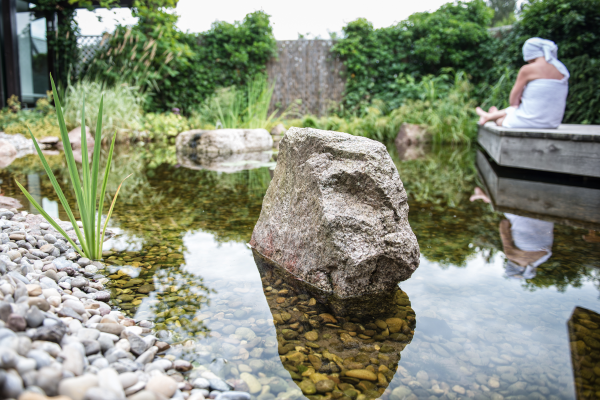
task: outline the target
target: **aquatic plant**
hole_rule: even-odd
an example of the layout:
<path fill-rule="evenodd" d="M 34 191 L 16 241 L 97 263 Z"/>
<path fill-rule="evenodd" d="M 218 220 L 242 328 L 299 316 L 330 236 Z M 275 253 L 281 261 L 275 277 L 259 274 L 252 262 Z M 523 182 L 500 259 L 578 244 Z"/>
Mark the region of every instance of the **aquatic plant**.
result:
<path fill-rule="evenodd" d="M 95 134 L 95 144 L 91 168 L 88 157 L 87 140 L 85 125 L 85 99 L 83 99 L 81 117 L 82 179 L 79 174 L 68 134 L 60 100 L 54 82 L 51 76 L 52 89 L 55 95 L 56 111 L 62 141 L 64 145 L 64 152 L 83 228 L 82 233 L 65 196 L 53 172 L 43 154 L 31 130 L 29 132 L 44 168 L 71 223 L 81 246 L 77 245 L 68 235 L 62 227 L 50 216 L 18 181 L 15 182 L 27 198 L 47 221 L 76 249 L 84 256 L 94 260 L 100 258 L 107 225 L 111 217 L 122 182 L 115 194 L 103 226 L 101 230 L 102 213 L 116 136 L 116 131 L 113 135 L 101 187 L 99 199 L 97 198 L 98 180 L 100 172 L 100 154 L 102 131 L 103 97 L 100 98 L 99 109 Z"/>

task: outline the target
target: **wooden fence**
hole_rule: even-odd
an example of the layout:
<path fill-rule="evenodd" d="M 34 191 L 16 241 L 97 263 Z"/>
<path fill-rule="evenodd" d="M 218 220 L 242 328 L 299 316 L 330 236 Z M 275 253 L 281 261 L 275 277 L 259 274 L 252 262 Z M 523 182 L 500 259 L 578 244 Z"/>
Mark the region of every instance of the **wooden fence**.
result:
<path fill-rule="evenodd" d="M 275 85 L 271 106 L 272 110 L 276 109 L 284 110 L 298 99 L 302 101 L 298 109 L 300 115 L 312 114 L 320 116 L 326 113 L 333 104 L 341 102 L 345 86 L 345 82 L 340 73 L 343 68 L 342 61 L 329 52 L 333 44 L 332 40 L 290 40 L 277 42 L 278 50 L 278 58 L 270 61 L 267 65 L 267 71 L 270 79 L 274 81 Z"/>

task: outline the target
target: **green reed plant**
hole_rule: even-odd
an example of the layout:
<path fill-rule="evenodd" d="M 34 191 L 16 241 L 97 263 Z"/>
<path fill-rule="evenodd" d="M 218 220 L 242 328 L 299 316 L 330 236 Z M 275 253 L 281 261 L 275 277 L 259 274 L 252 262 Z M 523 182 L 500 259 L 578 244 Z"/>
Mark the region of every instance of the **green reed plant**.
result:
<path fill-rule="evenodd" d="M 61 234 L 65 237 L 74 248 L 82 255 L 93 260 L 100 259 L 107 225 L 111 217 L 118 194 L 123 182 L 119 185 L 102 228 L 101 224 L 102 214 L 116 137 L 116 131 L 113 135 L 101 186 L 99 199 L 97 193 L 100 170 L 100 155 L 102 132 L 103 98 L 100 98 L 99 109 L 95 134 L 95 144 L 92 161 L 91 170 L 88 154 L 85 124 L 85 98 L 83 100 L 81 120 L 82 177 L 80 177 L 69 138 L 61 104 L 54 82 L 51 76 L 52 89 L 55 96 L 56 112 L 68 168 L 83 228 L 83 234 L 81 231 L 65 196 L 54 174 L 42 152 L 31 130 L 29 132 L 44 168 L 73 227 L 81 247 L 76 244 L 67 234 L 63 228 L 51 217 L 44 210 L 18 181 L 15 181 L 27 198 L 47 221 Z"/>
<path fill-rule="evenodd" d="M 290 113 L 294 111 L 295 103 L 279 114 L 279 109 L 268 113 L 274 89 L 274 84 L 269 82 L 265 74 L 258 74 L 243 87 L 230 87 L 217 90 L 214 97 L 207 102 L 192 119 L 208 122 L 218 128 L 229 128 L 252 129 L 260 128 L 269 129 L 278 123 Z"/>

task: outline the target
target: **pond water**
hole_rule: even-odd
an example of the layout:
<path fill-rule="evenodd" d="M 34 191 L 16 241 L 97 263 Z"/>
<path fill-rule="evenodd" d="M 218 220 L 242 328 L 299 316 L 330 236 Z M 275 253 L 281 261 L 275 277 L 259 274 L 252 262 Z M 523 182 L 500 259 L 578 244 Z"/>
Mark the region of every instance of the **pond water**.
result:
<path fill-rule="evenodd" d="M 158 336 L 173 344 L 166 356 L 183 357 L 194 362 L 193 376 L 205 368 L 263 400 L 299 396 L 299 385 L 309 398 L 382 399 L 567 399 L 600 397 L 600 327 L 597 314 L 600 310 L 600 245 L 589 230 L 558 224 L 550 225 L 551 257 L 536 268 L 522 271 L 507 259 L 498 227 L 507 216 L 480 200 L 468 200 L 479 181 L 474 167 L 475 149 L 439 149 L 416 160 L 396 162 L 410 199 L 409 220 L 421 247 L 421 265 L 409 280 L 402 283 L 388 314 L 357 318 L 336 316 L 275 271 L 259 270 L 247 245 L 261 209 L 261 202 L 271 178 L 273 165 L 232 173 L 188 169 L 178 163 L 173 148 L 119 147 L 115 157 L 115 173 L 109 186 L 113 191 L 127 173 L 135 173 L 122 190 L 110 225 L 120 235 L 104 244 L 109 268 L 104 271 L 114 296 L 113 305 L 133 317 L 154 322 Z M 0 171 L 2 194 L 20 199 L 27 210 L 33 211 L 14 183 L 15 178 L 26 185 L 50 213 L 64 218 L 48 180 L 34 156 L 28 156 Z M 68 176 L 60 155 L 49 159 L 60 181 L 66 182 Z"/>

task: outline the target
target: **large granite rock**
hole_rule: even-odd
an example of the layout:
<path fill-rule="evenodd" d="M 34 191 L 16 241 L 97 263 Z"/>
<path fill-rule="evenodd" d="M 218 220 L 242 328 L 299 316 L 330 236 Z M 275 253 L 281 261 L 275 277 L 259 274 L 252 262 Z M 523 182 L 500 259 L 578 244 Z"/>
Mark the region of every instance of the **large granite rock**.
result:
<path fill-rule="evenodd" d="M 407 197 L 398 173 L 384 145 L 372 140 L 343 133 L 305 128 L 290 128 L 281 142 L 277 166 L 263 202 L 262 210 L 250 243 L 255 252 L 255 258 L 259 264 L 275 264 L 311 286 L 340 299 L 355 298 L 394 291 L 398 282 L 409 278 L 419 265 L 419 246 L 407 220 L 408 208 Z"/>
<path fill-rule="evenodd" d="M 190 153 L 211 153 L 223 155 L 227 154 L 262 151 L 271 149 L 273 145 L 273 141 L 269 132 L 264 129 L 221 129 L 217 130 L 192 130 L 183 132 L 178 135 L 176 139 L 177 152 Z"/>

